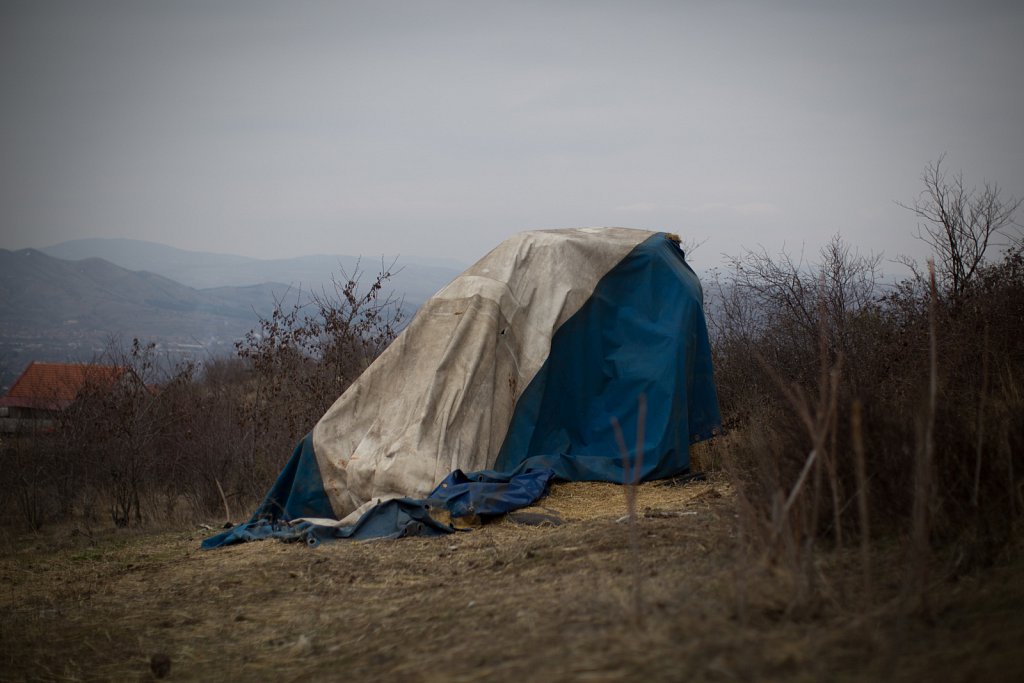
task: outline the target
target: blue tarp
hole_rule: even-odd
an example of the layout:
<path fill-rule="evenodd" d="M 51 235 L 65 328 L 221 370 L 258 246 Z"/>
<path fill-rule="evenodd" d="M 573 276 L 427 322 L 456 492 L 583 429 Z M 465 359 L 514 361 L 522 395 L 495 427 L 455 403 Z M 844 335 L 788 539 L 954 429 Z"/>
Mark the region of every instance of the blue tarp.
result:
<path fill-rule="evenodd" d="M 268 536 L 317 542 L 327 538 L 362 538 L 447 533 L 454 529 L 429 517 L 431 508 L 444 507 L 453 516 L 502 514 L 529 505 L 547 493 L 551 481 L 633 481 L 636 470 L 643 481 L 689 473 L 689 444 L 711 437 L 720 424 L 700 283 L 675 242 L 660 232 L 640 244 L 600 280 L 588 301 L 554 333 L 547 359 L 517 401 L 508 431 L 493 470 L 467 473 L 452 471 L 425 500 L 397 499 L 371 509 L 352 527 L 291 526 L 287 522 L 302 517 L 335 518 L 321 480 L 310 435 L 301 442 L 250 522 L 203 541 L 205 549 Z M 611 420 L 620 422 L 628 455 L 624 462 Z M 636 437 L 642 421 L 644 434 L 639 469 L 637 465 Z M 647 406 L 641 418 L 641 395 Z"/>
<path fill-rule="evenodd" d="M 686 472 L 689 467 L 689 444 L 709 437 L 720 424 L 700 283 L 676 245 L 661 233 L 640 244 L 599 282 L 588 302 L 554 334 L 547 361 L 521 396 L 494 470 L 511 473 L 525 460 L 548 461 L 561 479 L 623 482 L 622 462 L 610 418 L 619 420 L 629 448 L 634 450 L 641 394 L 646 398 L 642 480 L 658 479 Z M 630 452 L 630 465 L 632 469 L 636 453 Z"/>

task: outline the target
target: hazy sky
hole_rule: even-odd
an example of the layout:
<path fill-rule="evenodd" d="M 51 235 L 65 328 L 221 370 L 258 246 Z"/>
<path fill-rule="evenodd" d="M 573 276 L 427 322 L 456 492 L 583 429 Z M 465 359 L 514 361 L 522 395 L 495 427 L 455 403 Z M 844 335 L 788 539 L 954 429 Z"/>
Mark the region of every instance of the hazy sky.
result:
<path fill-rule="evenodd" d="M 916 219 L 893 202 L 913 200 L 924 165 L 942 153 L 971 180 L 997 180 L 1010 195 L 1024 193 L 1024 2 L 643 2 L 466 2 L 90 1 L 0 2 L 0 248 L 44 246 L 76 237 L 135 237 L 186 248 L 272 257 L 319 253 L 416 253 L 472 261 L 513 232 L 531 228 L 612 225 L 668 230 L 704 244 L 695 256 L 709 266 L 743 246 L 815 248 L 837 231 L 866 250 L 922 255 L 911 235 Z"/>

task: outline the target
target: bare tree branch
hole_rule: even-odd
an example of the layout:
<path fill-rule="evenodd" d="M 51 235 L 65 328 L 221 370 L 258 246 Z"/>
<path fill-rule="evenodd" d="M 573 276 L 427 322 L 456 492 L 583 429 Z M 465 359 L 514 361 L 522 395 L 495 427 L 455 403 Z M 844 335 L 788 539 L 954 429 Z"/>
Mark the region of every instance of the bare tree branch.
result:
<path fill-rule="evenodd" d="M 995 245 L 994 239 L 1001 235 L 1009 237 L 1004 231 L 1014 224 L 1013 216 L 1024 200 L 1012 196 L 1004 200 L 999 184 L 984 181 L 980 189 L 966 186 L 962 172 L 950 176 L 943 167 L 945 153 L 934 162 L 930 162 L 922 173 L 923 191 L 911 204 L 897 203 L 911 211 L 923 221 L 918 225 L 916 237 L 934 249 L 937 271 L 952 298 L 959 298 L 984 262 L 988 248 Z"/>

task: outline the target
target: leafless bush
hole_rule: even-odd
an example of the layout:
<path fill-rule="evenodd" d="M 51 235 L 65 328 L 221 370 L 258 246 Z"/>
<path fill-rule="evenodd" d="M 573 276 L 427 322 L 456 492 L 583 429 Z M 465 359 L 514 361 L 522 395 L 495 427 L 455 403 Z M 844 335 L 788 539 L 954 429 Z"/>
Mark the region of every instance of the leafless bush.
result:
<path fill-rule="evenodd" d="M 54 428 L 4 439 L 1 445 L 0 491 L 27 527 L 36 528 L 51 520 L 81 515 L 92 519 L 103 506 L 117 527 L 179 519 L 183 513 L 207 518 L 214 513 L 226 516 L 252 508 L 267 490 L 296 443 L 332 403 L 393 339 L 401 322 L 400 306 L 382 291 L 392 273 L 384 267 L 367 288 L 359 284 L 359 271 L 336 282 L 305 305 L 277 303 L 273 313 L 239 343 L 236 358 L 211 359 L 204 363 L 173 363 L 154 345 L 135 340 L 128 346 L 113 338 L 95 364 L 109 369 L 88 380 L 76 400 L 59 414 Z"/>
<path fill-rule="evenodd" d="M 854 360 L 852 373 L 859 375 L 863 366 L 855 361 L 872 352 L 872 342 L 878 322 L 879 255 L 861 255 L 837 235 L 820 251 L 818 261 L 810 262 L 784 251 L 774 258 L 764 249 L 729 258 L 730 270 L 716 275 L 708 288 L 717 305 L 710 318 L 720 395 L 725 414 L 737 414 L 750 407 L 749 403 L 767 399 L 776 384 L 764 367 L 805 387 L 813 386 L 818 378 L 818 349 L 823 339 L 823 362 L 830 363 L 841 357 Z"/>
<path fill-rule="evenodd" d="M 249 496 L 261 495 L 280 469 L 295 443 L 305 435 L 330 406 L 397 335 L 402 319 L 400 303 L 384 293 L 384 287 L 392 275 L 391 268 L 383 266 L 367 288 L 360 285 L 361 271 L 333 280 L 333 287 L 313 296 L 308 304 L 297 302 L 289 307 L 279 300 L 269 318 L 265 318 L 236 345 L 239 357 L 251 367 L 251 379 L 247 386 L 245 408 L 250 429 L 245 433 L 252 451 L 246 463 L 259 477 L 246 488 Z"/>
<path fill-rule="evenodd" d="M 960 297 L 971 283 L 989 255 L 989 249 L 1008 227 L 1012 226 L 1014 214 L 1020 208 L 1024 198 L 1004 198 L 998 184 L 985 181 L 980 189 L 966 185 L 962 172 L 950 176 L 942 166 L 945 154 L 926 166 L 921 178 L 924 188 L 920 196 L 910 204 L 899 204 L 915 213 L 923 222 L 918 226 L 917 237 L 933 249 L 939 276 L 944 284 L 948 295 L 954 299 Z M 916 264 L 907 261 L 908 265 L 916 270 Z"/>
<path fill-rule="evenodd" d="M 47 433 L 33 430 L 23 430 L 5 435 L 0 447 L 0 486 L 3 490 L 0 500 L 5 509 L 16 512 L 16 520 L 31 530 L 37 530 L 54 514 L 58 506 L 50 488 L 53 450 Z"/>
<path fill-rule="evenodd" d="M 784 253 L 775 259 L 762 250 L 733 259 L 731 271 L 711 284 L 721 303 L 711 312 L 716 370 L 725 421 L 732 427 L 734 447 L 724 462 L 740 489 L 745 538 L 772 562 L 788 566 L 800 578 L 797 599 L 816 577 L 807 558 L 823 540 L 841 548 L 847 538 L 860 538 L 864 591 L 871 593 L 872 535 L 907 538 L 909 585 L 922 589 L 925 578 L 966 571 L 995 561 L 1010 542 L 1022 508 L 1020 447 L 1024 438 L 1024 410 L 1020 381 L 1024 366 L 1024 341 L 1019 333 L 1024 316 L 1024 260 L 1019 244 L 1007 248 L 999 261 L 974 263 L 955 288 L 930 286 L 916 275 L 883 290 L 876 272 L 877 257 L 862 257 L 836 238 L 814 264 Z"/>
<path fill-rule="evenodd" d="M 135 339 L 128 348 L 113 338 L 100 358 L 100 364 L 120 369 L 114 380 L 108 375 L 87 383 L 73 404 L 61 414 L 57 436 L 68 446 L 62 475 L 80 474 L 90 485 L 106 492 L 111 520 L 119 527 L 142 523 L 144 493 L 153 489 L 166 473 L 166 465 L 175 457 L 169 446 L 170 436 L 183 427 L 188 415 L 170 409 L 176 396 L 192 381 L 194 365 L 170 365 L 158 352 L 155 344 L 145 344 Z M 66 489 L 76 484 L 70 479 L 62 489 L 61 495 L 71 495 Z"/>

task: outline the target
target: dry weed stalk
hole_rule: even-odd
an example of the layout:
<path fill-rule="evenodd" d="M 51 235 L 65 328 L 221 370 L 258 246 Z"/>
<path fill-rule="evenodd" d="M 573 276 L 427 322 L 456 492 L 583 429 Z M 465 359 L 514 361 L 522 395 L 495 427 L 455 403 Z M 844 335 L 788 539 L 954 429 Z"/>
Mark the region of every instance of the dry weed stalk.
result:
<path fill-rule="evenodd" d="M 1013 463 L 1013 454 L 1010 442 L 1010 426 L 1009 421 L 1004 419 L 1001 430 L 1000 443 L 1000 450 L 1005 459 L 1007 471 L 1007 478 L 1009 501 L 1009 517 L 1011 524 L 1015 524 L 1020 508 L 1024 508 L 1024 482 L 1017 484 Z M 1014 406 L 1021 406 L 1024 400 L 1021 394 L 1020 385 L 1016 382 L 1012 368 L 1007 365 L 1002 383 L 1004 400 L 1007 405 Z"/>
<path fill-rule="evenodd" d="M 863 605 L 869 608 L 873 602 L 873 587 L 871 563 L 871 539 L 869 521 L 869 501 L 868 480 L 866 470 L 866 459 L 863 439 L 862 406 L 860 400 L 854 400 L 851 411 L 851 429 L 855 462 L 855 473 L 857 484 L 857 497 L 860 531 L 860 548 L 861 552 Z"/>
<path fill-rule="evenodd" d="M 635 459 L 631 467 L 629 453 L 619 421 L 613 416 L 611 420 L 617 444 L 622 458 L 623 468 L 623 482 L 627 511 L 629 540 L 633 574 L 632 599 L 633 620 L 640 625 L 643 620 L 641 575 L 640 566 L 639 532 L 637 526 L 637 486 L 642 473 L 646 411 L 646 395 L 641 393 L 638 399 L 638 409 Z"/>
<path fill-rule="evenodd" d="M 1015 484 L 1012 449 L 1010 442 L 1008 426 L 1004 424 L 1001 434 L 1000 443 L 1000 450 L 1006 462 L 1010 515 L 1011 524 L 1016 519 L 1018 504 L 1024 504 L 1020 499 L 1020 491 Z"/>
<path fill-rule="evenodd" d="M 916 450 L 914 484 L 914 495 L 911 525 L 911 548 L 912 552 L 910 581 L 907 587 L 909 591 L 919 591 L 920 600 L 924 600 L 930 554 L 931 515 L 933 503 L 934 426 L 937 404 L 938 382 L 936 312 L 938 298 L 934 260 L 928 260 L 929 288 L 928 317 L 929 351 L 929 374 L 927 398 L 921 433 L 921 442 Z"/>
<path fill-rule="evenodd" d="M 229 524 L 231 521 L 231 515 L 226 495 L 222 486 L 218 478 L 214 477 L 214 481 L 215 483 L 222 502 L 225 516 L 225 524 Z"/>
<path fill-rule="evenodd" d="M 974 508 L 978 508 L 984 439 L 984 429 L 985 423 L 984 416 L 986 405 L 986 398 L 988 390 L 989 373 L 988 368 L 989 344 L 989 325 L 987 320 L 983 329 L 982 364 L 982 374 L 977 417 L 977 425 L 976 452 L 974 485 L 972 493 L 972 504 Z"/>
<path fill-rule="evenodd" d="M 811 449 L 796 480 L 786 495 L 780 481 L 772 502 L 768 550 L 786 557 L 795 577 L 802 577 L 797 586 L 797 594 L 791 608 L 804 601 L 813 589 L 816 578 L 813 556 L 813 548 L 816 537 L 823 462 L 832 499 L 833 531 L 836 547 L 842 545 L 841 514 L 843 509 L 842 490 L 839 479 L 836 438 L 839 390 L 842 367 L 842 353 L 837 351 L 833 364 L 829 362 L 825 300 L 819 295 L 818 353 L 819 357 L 818 396 L 813 398 L 796 382 L 788 382 L 759 354 L 757 360 L 779 388 L 803 426 L 811 442 Z M 814 476 L 810 505 L 799 505 L 812 472 Z M 795 520 L 793 510 L 799 510 Z"/>
<path fill-rule="evenodd" d="M 757 357 L 764 369 L 774 380 L 804 426 L 811 441 L 812 448 L 797 479 L 784 503 L 779 510 L 780 515 L 774 520 L 773 541 L 778 541 L 789 513 L 804 487 L 808 476 L 817 461 L 824 461 L 827 472 L 832 496 L 833 524 L 836 546 L 840 548 L 842 541 L 841 530 L 842 494 L 838 478 L 837 455 L 829 445 L 836 442 L 832 434 L 836 429 L 837 419 L 838 395 L 842 365 L 842 355 L 838 353 L 834 364 L 829 368 L 825 323 L 823 317 L 819 327 L 819 354 L 820 364 L 817 401 L 813 402 L 799 385 L 786 382 L 767 362 L 763 357 Z M 818 303 L 824 313 L 824 300 Z M 813 528 L 803 530 L 813 535 Z"/>

